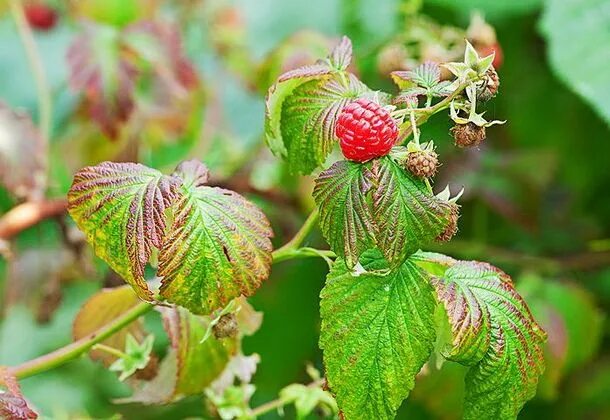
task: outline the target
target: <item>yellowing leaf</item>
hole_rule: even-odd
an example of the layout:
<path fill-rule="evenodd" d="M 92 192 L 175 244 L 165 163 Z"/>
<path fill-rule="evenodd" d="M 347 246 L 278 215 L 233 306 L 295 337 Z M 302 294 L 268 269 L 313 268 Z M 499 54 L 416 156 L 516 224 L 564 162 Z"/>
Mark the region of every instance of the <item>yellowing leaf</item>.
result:
<path fill-rule="evenodd" d="M 161 295 L 171 301 L 187 308 L 194 313 L 204 314 L 223 307 L 231 300 L 241 295 L 250 296 L 269 275 L 271 260 L 271 228 L 264 214 L 254 205 L 235 192 L 219 188 L 204 185 L 207 181 L 207 169 L 199 162 L 190 161 L 182 163 L 174 174 L 184 180 L 183 185 L 179 188 L 176 199 L 172 207 L 173 222 L 168 228 L 167 236 L 159 255 L 159 274 L 162 278 Z"/>
<path fill-rule="evenodd" d="M 524 300 L 515 290 L 511 278 L 498 269 L 486 263 L 471 261 L 458 261 L 434 254 L 418 254 L 417 258 L 421 258 L 425 265 L 437 265 L 437 275 L 431 275 L 431 281 L 440 302 L 444 305 L 452 331 L 452 341 L 440 350 L 446 358 L 471 366 L 466 376 L 466 391 L 464 413 L 466 419 L 494 418 L 505 419 L 515 418 L 525 403 L 535 395 L 538 379 L 544 370 L 543 345 L 547 335 L 534 319 Z"/>
<path fill-rule="evenodd" d="M 75 174 L 74 181 L 68 195 L 70 214 L 80 228 L 87 236 L 88 241 L 93 244 L 96 254 L 106 262 L 133 287 L 139 297 L 145 300 L 152 300 L 152 294 L 144 279 L 144 268 L 151 255 L 153 247 L 161 248 L 165 226 L 165 210 L 170 204 L 179 181 L 139 164 L 105 162 L 99 165 L 83 168 Z"/>

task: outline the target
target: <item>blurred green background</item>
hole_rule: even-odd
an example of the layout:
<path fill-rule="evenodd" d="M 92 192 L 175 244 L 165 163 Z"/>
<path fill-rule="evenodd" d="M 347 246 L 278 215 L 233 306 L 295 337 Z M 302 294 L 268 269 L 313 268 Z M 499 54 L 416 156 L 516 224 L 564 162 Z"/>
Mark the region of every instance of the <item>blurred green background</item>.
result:
<path fill-rule="evenodd" d="M 286 0 L 184 1 L 156 1 L 157 16 L 178 22 L 186 51 L 202 80 L 206 98 L 204 138 L 187 134 L 167 142 L 147 133 L 139 157 L 146 164 L 169 169 L 183 156 L 202 158 L 219 176 L 219 182 L 240 186 L 267 211 L 276 232 L 276 246 L 297 229 L 311 204 L 307 182 L 285 174 L 280 164 L 261 149 L 265 90 L 289 59 L 305 61 L 320 57 L 337 36 L 347 34 L 354 42 L 356 72 L 373 89 L 393 90 L 390 80 L 379 72 L 380 52 L 388 45 L 409 39 L 414 9 L 443 25 L 466 30 L 473 10 L 479 10 L 495 29 L 505 58 L 500 68 L 500 94 L 488 105 L 486 117 L 509 121 L 505 125 L 489 129 L 487 141 L 479 151 L 453 148 L 448 117 L 437 116 L 422 128 L 423 139 L 435 139 L 443 165 L 434 188 L 440 190 L 448 182 L 456 190 L 465 187 L 459 233 L 453 241 L 433 248 L 458 258 L 490 261 L 509 273 L 548 332 L 547 369 L 536 398 L 525 406 L 520 418 L 610 419 L 610 331 L 605 319 L 610 307 L 610 76 L 610 2 L 601 0 L 425 1 L 371 0 Z M 50 219 L 21 233 L 11 245 L 15 260 L 0 259 L 0 364 L 13 365 L 69 343 L 72 318 L 83 301 L 110 280 L 105 267 L 99 262 L 85 275 L 82 270 L 66 274 L 60 261 L 64 251 L 57 222 Z M 308 260 L 276 264 L 272 275 L 250 302 L 265 315 L 262 328 L 245 342 L 245 352 L 261 354 L 252 406 L 274 399 L 280 389 L 290 383 L 308 381 L 305 368 L 309 361 L 320 369 L 318 297 L 327 270 L 324 261 Z M 66 50 L 80 30 L 78 20 L 84 17 L 102 19 L 97 15 L 75 10 L 68 2 L 48 2 L 60 12 L 57 26 L 50 31 L 35 33 L 53 95 L 54 112 L 48 196 L 60 197 L 68 191 L 72 170 L 87 163 L 106 159 L 119 149 L 118 143 L 103 139 L 81 119 L 75 122 L 79 99 L 67 86 Z M 164 408 L 112 404 L 111 399 L 126 395 L 128 389 L 101 366 L 84 358 L 22 382 L 23 393 L 47 419 L 106 418 L 116 415 L 136 419 L 201 417 L 201 400 L 194 397 Z M 37 95 L 29 67 L 10 14 L 0 5 L 0 99 L 12 107 L 26 109 L 37 119 Z M 440 371 L 420 376 L 415 390 L 401 408 L 399 418 L 459 419 L 462 369 L 449 363 Z M 59 308 L 53 310 L 44 285 L 61 271 Z M 7 192 L 0 189 L 0 214 L 9 210 L 17 201 Z M 140 2 L 126 19 L 139 19 L 145 2 Z M 310 33 L 288 43 L 286 39 L 304 29 Z M 310 242 L 323 248 L 323 240 L 316 235 Z M 150 316 L 151 328 L 158 328 L 158 318 Z"/>

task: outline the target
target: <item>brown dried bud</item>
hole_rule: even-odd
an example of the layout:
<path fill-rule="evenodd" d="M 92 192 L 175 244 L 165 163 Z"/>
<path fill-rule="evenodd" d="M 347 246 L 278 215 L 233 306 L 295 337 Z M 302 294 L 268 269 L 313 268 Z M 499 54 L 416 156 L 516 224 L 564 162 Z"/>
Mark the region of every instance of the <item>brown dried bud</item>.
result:
<path fill-rule="evenodd" d="M 487 101 L 494 97 L 497 93 L 499 88 L 500 82 L 499 77 L 494 67 L 492 66 L 487 70 L 483 86 L 479 89 L 478 98 L 483 101 Z"/>
<path fill-rule="evenodd" d="M 236 317 L 234 313 L 229 313 L 220 317 L 218 321 L 212 328 L 214 335 L 217 339 L 227 338 L 231 338 L 236 337 L 239 331 L 239 326 Z"/>
<path fill-rule="evenodd" d="M 459 205 L 454 203 L 450 203 L 450 208 L 449 221 L 444 230 L 444 231 L 439 234 L 436 238 L 437 241 L 443 242 L 447 242 L 457 233 L 458 229 L 459 209 Z"/>
<path fill-rule="evenodd" d="M 486 130 L 484 126 L 478 126 L 471 122 L 464 124 L 457 124 L 450 129 L 455 141 L 455 144 L 459 147 L 475 147 L 479 145 L 486 137 Z"/>
<path fill-rule="evenodd" d="M 436 174 L 438 165 L 438 156 L 434 151 L 428 150 L 410 152 L 407 157 L 406 168 L 414 175 L 419 178 L 431 178 Z"/>
<path fill-rule="evenodd" d="M 158 357 L 154 354 L 150 354 L 149 360 L 147 364 L 144 368 L 137 370 L 134 375 L 135 378 L 148 381 L 156 377 L 159 369 L 159 362 Z"/>

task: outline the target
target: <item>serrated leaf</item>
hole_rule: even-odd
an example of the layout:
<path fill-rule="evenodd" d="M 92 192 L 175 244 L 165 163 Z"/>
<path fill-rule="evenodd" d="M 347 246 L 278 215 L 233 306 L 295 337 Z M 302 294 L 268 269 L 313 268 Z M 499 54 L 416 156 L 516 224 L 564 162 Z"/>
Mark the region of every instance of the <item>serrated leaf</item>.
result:
<path fill-rule="evenodd" d="M 155 170 L 139 164 L 105 162 L 99 165 L 83 168 L 75 174 L 74 181 L 68 194 L 69 212 L 78 226 L 87 236 L 88 241 L 93 244 L 96 254 L 132 286 L 141 299 L 152 301 L 152 294 L 144 279 L 144 268 L 151 255 L 153 247 L 161 248 L 165 227 L 164 213 L 173 198 L 175 190 L 179 182 L 176 178 L 168 177 Z"/>
<path fill-rule="evenodd" d="M 332 67 L 337 70 L 342 71 L 346 69 L 350 65 L 352 58 L 352 45 L 351 41 L 347 36 L 343 36 L 340 41 L 331 52 L 329 57 L 329 61 Z"/>
<path fill-rule="evenodd" d="M 17 113 L 0 101 L 0 183 L 16 196 L 23 199 L 39 199 L 43 197 L 46 184 L 47 150 L 43 139 L 27 114 Z"/>
<path fill-rule="evenodd" d="M 525 403 L 535 395 L 538 379 L 544 369 L 542 347 L 547 335 L 533 318 L 526 303 L 515 290 L 510 277 L 498 269 L 486 263 L 471 261 L 452 261 L 443 256 L 437 265 L 445 268 L 443 275 L 431 276 L 431 283 L 436 291 L 439 301 L 444 305 L 452 328 L 453 340 L 442 354 L 450 360 L 454 360 L 471 367 L 467 373 L 464 418 L 477 419 L 483 417 L 506 419 L 515 418 Z M 428 263 L 436 264 L 435 256 L 428 254 Z"/>
<path fill-rule="evenodd" d="M 122 29 L 89 23 L 85 24 L 81 35 L 77 38 L 68 51 L 68 61 L 70 72 L 70 84 L 73 89 L 84 94 L 86 108 L 91 118 L 98 123 L 105 135 L 113 139 L 118 138 L 122 128 L 136 111 L 140 117 L 148 117 L 147 123 L 171 126 L 167 121 L 171 119 L 174 126 L 189 124 L 183 119 L 189 114 L 185 108 L 199 100 L 196 94 L 190 96 L 186 94 L 200 85 L 194 68 L 184 53 L 181 43 L 180 33 L 176 27 L 160 21 L 140 21 Z"/>
<path fill-rule="evenodd" d="M 610 11 L 605 0 L 553 0 L 546 2 L 541 23 L 541 28 L 549 46 L 547 50 L 551 66 L 560 79 L 590 105 L 606 122 L 610 124 L 610 76 L 607 70 L 607 64 L 610 60 L 610 50 L 606 47 L 610 41 L 610 36 L 608 29 L 610 22 Z"/>
<path fill-rule="evenodd" d="M 291 171 L 308 174 L 322 164 L 336 143 L 335 130 L 335 124 L 339 114 L 346 105 L 366 92 L 369 89 L 354 76 L 350 74 L 345 74 L 343 79 L 339 74 L 333 74 L 329 79 L 315 79 L 302 84 L 295 88 L 282 104 L 281 117 L 281 137 L 286 150 L 285 158 Z"/>
<path fill-rule="evenodd" d="M 449 219 L 450 208 L 447 202 L 436 197 L 428 191 L 426 184 L 421 180 L 414 177 L 389 156 L 377 159 L 366 165 L 347 161 L 336 162 L 327 170 L 322 172 L 316 181 L 313 193 L 314 198 L 320 210 L 320 226 L 333 251 L 344 258 L 348 267 L 353 268 L 364 251 L 377 247 L 388 260 L 393 268 L 402 264 L 406 258 L 443 231 Z"/>
<path fill-rule="evenodd" d="M 184 308 L 171 308 L 159 307 L 163 319 L 164 327 L 170 338 L 171 347 L 167 355 L 161 363 L 158 375 L 150 381 L 140 381 L 135 383 L 135 390 L 133 396 L 117 401 L 122 403 L 133 402 L 139 402 L 147 404 L 165 404 L 189 395 L 198 395 L 222 373 L 233 354 L 237 351 L 237 340 L 218 340 L 213 337 L 201 343 L 209 322 L 209 317 L 198 316 L 192 314 Z"/>
<path fill-rule="evenodd" d="M 438 63 L 427 61 L 411 71 L 402 71 L 392 73 L 403 78 L 412 81 L 423 88 L 430 89 L 437 85 L 440 81 L 441 72 Z"/>
<path fill-rule="evenodd" d="M 178 166 L 174 176 L 183 177 L 184 183 L 177 190 L 177 196 L 172 206 L 173 219 L 159 253 L 159 274 L 162 278 L 160 294 L 171 302 L 181 305 L 198 314 L 206 314 L 223 307 L 239 295 L 250 296 L 269 275 L 271 260 L 271 227 L 266 217 L 256 206 L 233 191 L 204 185 L 206 177 L 200 175 L 206 171 L 205 166 L 199 162 L 189 161 Z"/>
<path fill-rule="evenodd" d="M 131 287 L 125 286 L 109 289 L 103 289 L 94 295 L 85 302 L 75 317 L 72 330 L 72 336 L 75 341 L 80 339 L 96 331 L 125 313 L 138 304 L 140 300 Z M 120 350 L 124 348 L 127 335 L 130 334 L 138 339 L 142 339 L 144 336 L 142 321 L 138 319 L 130 324 L 101 343 Z M 89 353 L 92 360 L 99 360 L 103 362 L 105 366 L 109 366 L 118 358 L 106 352 L 99 350 L 93 350 Z"/>
<path fill-rule="evenodd" d="M 365 251 L 374 246 L 375 229 L 366 195 L 371 187 L 370 178 L 371 174 L 368 166 L 348 161 L 339 161 L 321 173 L 315 182 L 313 193 L 314 200 L 320 209 L 320 226 L 333 251 L 345 259 L 348 267 L 353 267 L 358 261 L 358 257 Z"/>
<path fill-rule="evenodd" d="M 387 269 L 387 264 L 379 254 L 367 253 L 361 258 L 363 269 L 369 271 L 356 277 L 352 275 L 342 259 L 337 260 L 327 278 L 326 284 L 321 293 L 321 313 L 322 321 L 320 343 L 323 353 L 329 387 L 346 419 L 391 419 L 414 385 L 414 378 L 430 355 L 433 349 L 435 338 L 434 309 L 436 305 L 431 287 L 420 269 L 410 261 L 384 276 L 370 273 Z"/>
<path fill-rule="evenodd" d="M 322 64 L 301 67 L 287 72 L 280 76 L 277 82 L 269 88 L 266 99 L 265 128 L 265 139 L 268 146 L 275 155 L 285 158 L 287 154 L 287 150 L 283 140 L 282 127 L 282 109 L 284 101 L 290 96 L 297 87 L 312 80 L 319 79 L 323 79 L 328 80 L 331 70 L 328 65 Z"/>
<path fill-rule="evenodd" d="M 449 220 L 450 207 L 447 203 L 439 199 L 429 192 L 424 181 L 416 178 L 389 157 L 384 157 L 373 161 L 371 169 L 372 193 L 372 213 L 376 227 L 376 244 L 393 267 L 399 266 L 410 255 L 440 234 L 446 226 Z"/>

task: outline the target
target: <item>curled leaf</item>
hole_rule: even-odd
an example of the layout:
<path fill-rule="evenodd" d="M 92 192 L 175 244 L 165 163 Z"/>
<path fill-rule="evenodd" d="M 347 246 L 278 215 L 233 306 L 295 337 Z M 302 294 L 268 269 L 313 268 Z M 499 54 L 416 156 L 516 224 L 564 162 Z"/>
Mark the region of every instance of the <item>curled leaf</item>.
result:
<path fill-rule="evenodd" d="M 457 361 L 470 367 L 466 377 L 466 389 L 464 418 L 475 419 L 485 416 L 500 418 L 515 418 L 525 403 L 535 395 L 538 379 L 544 370 L 543 345 L 547 335 L 534 319 L 522 297 L 517 293 L 509 276 L 489 264 L 472 261 L 458 261 L 433 254 L 420 255 L 425 269 L 431 265 L 437 267 L 431 281 L 439 300 L 445 308 L 452 331 L 452 340 L 440 351 L 447 359 Z"/>

